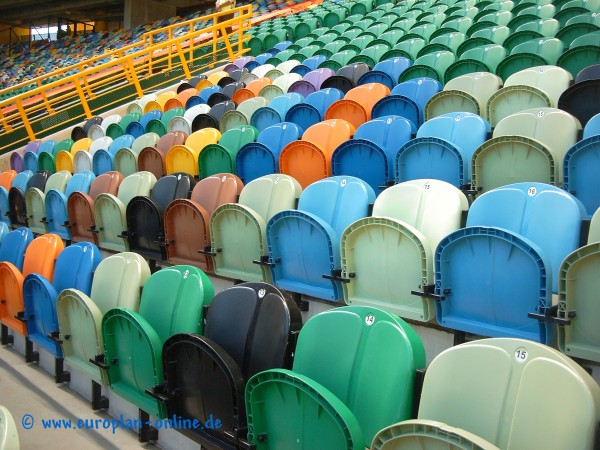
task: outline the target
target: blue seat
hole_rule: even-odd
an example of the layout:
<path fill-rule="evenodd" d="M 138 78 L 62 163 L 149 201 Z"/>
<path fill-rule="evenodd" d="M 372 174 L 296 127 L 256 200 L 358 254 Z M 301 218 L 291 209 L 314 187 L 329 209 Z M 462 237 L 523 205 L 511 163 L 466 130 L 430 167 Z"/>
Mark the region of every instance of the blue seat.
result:
<path fill-rule="evenodd" d="M 584 128 L 583 133 L 583 140 L 594 135 L 600 135 L 600 112 L 591 118 L 587 123 Z"/>
<path fill-rule="evenodd" d="M 380 83 L 386 85 L 391 91 L 398 83 L 401 73 L 413 64 L 410 59 L 402 57 L 395 57 L 387 59 L 376 64 L 371 71 L 369 71 L 362 75 L 357 82 L 357 85 L 360 85 L 372 83 Z"/>
<path fill-rule="evenodd" d="M 236 155 L 236 168 L 238 177 L 246 184 L 253 180 L 265 175 L 279 173 L 279 155 L 282 149 L 290 142 L 300 139 L 303 131 L 299 126 L 294 123 L 286 122 L 266 127 L 258 136 L 256 142 L 249 143 L 243 146 Z"/>
<path fill-rule="evenodd" d="M 469 185 L 471 180 L 471 157 L 474 151 L 487 140 L 490 129 L 489 123 L 476 114 L 468 113 L 448 113 L 429 120 L 422 125 L 417 132 L 416 138 L 408 142 L 398 150 L 395 162 L 395 172 L 396 182 L 427 178 L 432 178 L 442 180 L 460 188 Z"/>
<path fill-rule="evenodd" d="M 453 232 L 440 242 L 435 254 L 436 286 L 438 320 L 441 325 L 453 329 L 493 337 L 518 337 L 545 343 L 551 342 L 553 335 L 553 324 L 545 319 L 552 304 L 552 292 L 557 292 L 559 267 L 565 257 L 579 246 L 581 224 L 586 215 L 584 207 L 575 197 L 556 187 L 540 183 L 517 183 L 489 191 L 476 199 L 469 211 L 466 228 Z"/>
<path fill-rule="evenodd" d="M 295 93 L 289 93 L 278 96 L 271 101 L 267 107 L 258 108 L 252 115 L 249 123 L 260 131 L 260 132 L 273 125 L 283 122 L 288 111 L 295 105 L 303 103 L 304 100 L 301 94 Z"/>
<path fill-rule="evenodd" d="M 131 148 L 136 138 L 133 135 L 125 134 L 113 140 L 113 141 L 107 150 L 99 150 L 93 154 L 92 165 L 95 175 L 99 175 L 114 170 L 114 159 L 117 152 L 124 148 Z"/>
<path fill-rule="evenodd" d="M 203 104 L 204 103 L 208 103 L 208 100 L 212 94 L 219 92 L 221 92 L 222 88 L 218 85 L 212 85 L 214 86 L 209 86 L 201 90 L 198 94 Z"/>
<path fill-rule="evenodd" d="M 93 274 L 101 260 L 100 250 L 92 243 L 78 243 L 65 248 L 57 258 L 52 281 L 38 274 L 29 274 L 23 282 L 24 317 L 27 325 L 28 339 L 53 355 L 57 360 L 55 378 L 57 383 L 63 381 L 62 359 L 63 355 L 61 346 L 56 340 L 58 332 L 58 322 L 56 306 L 56 301 L 59 293 L 64 289 L 73 288 L 90 295 Z"/>
<path fill-rule="evenodd" d="M 563 161 L 563 188 L 575 196 L 586 206 L 587 213 L 590 218 L 600 206 L 600 177 L 598 176 L 600 169 L 600 134 L 596 134 L 583 139 L 579 141 L 568 150 Z"/>
<path fill-rule="evenodd" d="M 269 251 L 269 260 L 275 285 L 287 291 L 303 294 L 331 301 L 339 301 L 342 297 L 342 291 L 339 279 L 335 275 L 340 269 L 340 238 L 345 228 L 353 222 L 368 215 L 369 209 L 375 199 L 375 193 L 368 184 L 356 177 L 329 177 L 312 184 L 305 189 L 300 197 L 297 210 L 282 211 L 271 218 L 268 223 L 266 232 Z"/>
<path fill-rule="evenodd" d="M 316 55 L 311 57 L 310 57 L 302 61 L 302 65 L 308 67 L 309 71 L 316 70 L 327 58 L 323 55 Z"/>
<path fill-rule="evenodd" d="M 11 263 L 21 271 L 22 271 L 25 253 L 26 249 L 33 239 L 33 234 L 30 229 L 24 227 L 11 231 L 4 236 L 0 245 L 0 262 L 5 261 Z"/>
<path fill-rule="evenodd" d="M 153 120 L 159 120 L 162 118 L 162 114 L 163 114 L 161 110 L 153 110 L 148 112 L 141 116 L 139 123 L 143 128 L 143 132 L 137 136 L 132 137 L 136 138 L 144 134 L 149 122 Z M 131 146 L 131 142 L 129 146 L 124 146 L 130 148 Z"/>
<path fill-rule="evenodd" d="M 420 115 L 419 118 L 419 123 L 423 123 L 424 119 L 424 112 L 426 104 L 431 97 L 442 90 L 443 86 L 439 81 L 425 77 L 408 80 L 403 82 L 392 89 L 391 94 L 394 95 L 401 95 L 414 101 L 418 106 Z"/>
<path fill-rule="evenodd" d="M 3 239 L 10 231 L 7 224 L 3 222 L 0 222 L 0 246 Z"/>
<path fill-rule="evenodd" d="M 62 239 L 69 240 L 71 239 L 70 229 L 66 225 L 68 221 L 68 213 L 67 204 L 69 196 L 74 192 L 79 192 L 88 193 L 91 185 L 95 178 L 94 172 L 89 171 L 85 171 L 73 175 L 67 183 L 66 188 L 64 193 L 57 190 L 51 190 L 46 194 L 45 201 L 45 222 L 47 227 L 48 233 L 53 233 L 59 235 Z"/>
<path fill-rule="evenodd" d="M 309 95 L 304 99 L 304 103 L 298 104 L 290 108 L 285 117 L 285 122 L 292 122 L 298 125 L 301 129 L 306 130 L 311 126 L 323 120 L 324 120 L 326 110 L 335 102 L 342 99 L 345 95 L 340 90 L 333 88 L 329 88 L 320 90 Z"/>
<path fill-rule="evenodd" d="M 353 138 L 341 144 L 333 153 L 331 158 L 332 164 L 332 175 L 336 176 L 347 175 L 354 176 L 361 179 L 371 186 L 376 194 L 392 183 L 397 150 L 410 140 L 415 130 L 411 121 L 399 116 L 384 116 L 364 123 L 357 129 Z"/>

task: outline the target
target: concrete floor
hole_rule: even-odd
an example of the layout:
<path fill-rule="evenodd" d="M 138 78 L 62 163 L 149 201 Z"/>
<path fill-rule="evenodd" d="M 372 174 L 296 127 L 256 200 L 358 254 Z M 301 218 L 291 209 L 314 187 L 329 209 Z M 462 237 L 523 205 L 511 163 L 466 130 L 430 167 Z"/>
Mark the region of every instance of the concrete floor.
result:
<path fill-rule="evenodd" d="M 112 423 L 109 429 L 103 429 L 104 419 L 112 420 L 106 412 L 92 410 L 89 403 L 66 385 L 56 385 L 52 377 L 37 365 L 25 363 L 23 355 L 9 346 L 0 348 L 0 404 L 9 409 L 16 423 L 22 450 L 42 448 L 46 450 L 61 450 L 73 448 L 90 450 L 137 449 L 141 448 L 152 449 L 159 447 L 148 444 L 140 444 L 137 439 L 137 434 L 132 431 L 119 428 L 112 432 Z M 48 419 L 63 420 L 71 420 L 75 424 L 79 418 L 94 427 L 97 422 L 100 429 L 45 429 L 41 422 Z M 30 418 L 22 419 L 25 414 L 33 415 L 33 426 L 28 430 L 23 427 L 22 420 L 27 425 Z"/>

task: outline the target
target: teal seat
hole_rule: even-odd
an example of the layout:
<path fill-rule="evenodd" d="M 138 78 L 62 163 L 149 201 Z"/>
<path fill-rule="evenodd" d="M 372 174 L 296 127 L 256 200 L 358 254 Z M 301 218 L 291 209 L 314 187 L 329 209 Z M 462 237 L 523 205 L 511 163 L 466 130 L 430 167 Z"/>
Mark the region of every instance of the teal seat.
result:
<path fill-rule="evenodd" d="M 162 351 L 163 343 L 171 336 L 178 333 L 192 333 L 203 334 L 203 325 L 204 307 L 209 305 L 214 295 L 212 283 L 206 274 L 196 267 L 182 265 L 164 268 L 150 276 L 145 284 L 140 301 L 139 310 L 132 310 L 125 307 L 116 307 L 107 311 L 102 320 L 103 355 L 96 358 L 107 372 L 111 390 L 134 404 L 141 410 L 158 418 L 164 418 L 166 414 L 166 405 L 145 392 L 163 383 Z"/>
<path fill-rule="evenodd" d="M 449 66 L 444 75 L 444 78 L 446 82 L 461 75 L 477 72 L 489 72 L 494 73 L 499 63 L 506 57 L 507 53 L 506 49 L 502 46 L 497 44 L 488 44 L 465 51 L 456 62 Z"/>
<path fill-rule="evenodd" d="M 210 144 L 204 147 L 200 153 L 199 158 L 199 173 L 201 179 L 220 173 L 236 173 L 236 156 L 241 147 L 256 140 L 258 133 L 257 129 L 248 125 L 243 125 L 231 129 L 223 133 L 220 138 L 218 144 Z"/>
<path fill-rule="evenodd" d="M 447 51 L 440 51 L 435 53 L 427 54 L 416 59 L 413 65 L 406 69 L 400 76 L 400 82 L 415 78 L 428 77 L 443 83 L 445 71 L 457 60 L 453 52 Z"/>
<path fill-rule="evenodd" d="M 343 449 L 362 449 L 369 446 L 375 433 L 383 427 L 412 416 L 412 398 L 416 371 L 424 367 L 425 355 L 422 342 L 412 328 L 396 316 L 375 308 L 357 306 L 333 309 L 312 317 L 300 331 L 292 370 L 274 369 L 258 373 L 249 380 L 246 389 L 246 408 L 248 420 L 248 438 L 259 449 L 275 448 Z"/>
<path fill-rule="evenodd" d="M 90 361 L 103 352 L 104 347 L 101 326 L 102 319 L 105 313 L 112 308 L 122 306 L 135 311 L 139 309 L 140 292 L 150 275 L 150 270 L 146 261 L 140 256 L 134 253 L 119 253 L 103 260 L 96 269 L 92 283 L 91 293 L 90 297 L 75 289 L 64 289 L 57 298 L 57 309 L 59 329 L 59 336 L 66 364 L 71 368 L 83 373 L 95 383 L 108 384 L 106 372 Z"/>
<path fill-rule="evenodd" d="M 500 62 L 496 69 L 496 74 L 505 80 L 511 75 L 521 70 L 540 65 L 552 65 L 556 64 L 558 59 L 563 52 L 564 46 L 562 42 L 558 39 L 549 37 L 530 40 L 516 46 L 512 50 L 509 56 Z"/>
<path fill-rule="evenodd" d="M 348 281 L 343 284 L 344 302 L 349 305 L 361 305 L 384 309 L 401 317 L 419 321 L 432 321 L 435 316 L 435 301 L 417 295 L 432 288 L 434 278 L 433 255 L 438 242 L 444 237 L 461 226 L 461 217 L 468 207 L 467 198 L 459 189 L 443 181 L 430 179 L 420 179 L 397 184 L 383 191 L 375 201 L 372 216 L 357 221 L 348 226 L 343 233 L 340 241 L 342 277 Z"/>

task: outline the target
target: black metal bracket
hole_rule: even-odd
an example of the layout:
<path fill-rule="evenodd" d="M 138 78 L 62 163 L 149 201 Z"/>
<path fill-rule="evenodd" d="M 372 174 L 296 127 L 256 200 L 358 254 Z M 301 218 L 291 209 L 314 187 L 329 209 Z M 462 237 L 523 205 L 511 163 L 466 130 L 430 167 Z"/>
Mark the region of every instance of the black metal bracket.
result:
<path fill-rule="evenodd" d="M 64 358 L 55 358 L 55 381 L 56 383 L 60 383 L 69 382 L 71 378 L 69 372 L 64 370 Z"/>
<path fill-rule="evenodd" d="M 28 322 L 27 321 L 27 317 L 26 319 L 24 311 L 19 311 L 15 316 L 15 318 L 24 323 Z"/>
<path fill-rule="evenodd" d="M 8 330 L 9 332 L 8 327 L 3 324 L 1 324 L 0 329 L 1 329 L 0 334 L 0 344 L 3 345 L 10 345 L 14 344 L 14 337 L 13 335 L 9 335 Z"/>
<path fill-rule="evenodd" d="M 146 388 L 145 393 L 149 395 L 158 401 L 165 403 L 169 400 L 169 396 L 165 393 L 166 390 L 164 385 L 158 385 L 156 386 L 155 386 L 151 389 L 147 389 Z"/>
<path fill-rule="evenodd" d="M 576 311 L 569 311 L 567 314 L 567 318 L 558 317 L 558 305 L 553 305 L 553 306 L 544 308 L 540 308 L 541 313 L 528 313 L 528 317 L 534 319 L 541 321 L 547 322 L 551 322 L 555 323 L 559 325 L 570 325 L 572 321 L 576 316 Z"/>
<path fill-rule="evenodd" d="M 356 277 L 356 273 L 349 273 L 347 278 L 342 277 L 342 270 L 340 269 L 332 269 L 331 274 L 323 274 L 322 277 L 329 280 L 333 281 L 337 281 L 343 283 L 349 283 L 352 279 Z"/>
<path fill-rule="evenodd" d="M 109 407 L 109 399 L 101 394 L 101 385 L 93 380 L 92 382 L 92 406 L 91 404 L 93 410 L 106 409 L 106 411 Z"/>
<path fill-rule="evenodd" d="M 252 262 L 255 264 L 268 267 L 275 267 L 275 263 L 271 262 L 270 263 L 269 256 L 267 255 L 262 255 L 259 260 L 253 260 Z"/>
<path fill-rule="evenodd" d="M 451 294 L 449 289 L 444 290 L 444 295 L 435 294 L 435 285 L 421 285 L 420 288 L 422 289 L 421 291 L 417 290 L 411 290 L 411 295 L 420 296 L 418 297 L 428 298 L 436 300 L 441 301 L 445 300 L 445 296 Z"/>
<path fill-rule="evenodd" d="M 108 370 L 110 366 L 109 365 L 105 363 L 105 358 L 104 354 L 99 354 L 94 357 L 89 359 L 89 362 L 98 367 L 105 370 Z M 113 363 L 113 361 L 110 362 Z"/>
<path fill-rule="evenodd" d="M 60 339 L 60 335 L 59 331 L 54 331 L 49 334 L 48 335 L 47 337 L 54 342 L 60 345 L 62 345 L 63 341 L 64 340 Z"/>
<path fill-rule="evenodd" d="M 93 225 L 88 229 L 86 230 L 90 232 L 94 234 L 95 234 L 99 233 L 99 229 L 94 225 Z"/>
<path fill-rule="evenodd" d="M 217 256 L 216 252 L 212 252 L 212 248 L 209 244 L 202 249 L 197 251 L 199 254 L 203 254 L 203 255 L 216 257 Z"/>
<path fill-rule="evenodd" d="M 159 433 L 157 429 L 151 425 L 150 417 L 148 413 L 140 409 L 139 410 L 139 418 L 141 422 L 141 426 L 138 432 L 138 438 L 139 442 L 143 443 L 151 441 L 157 441 Z"/>
<path fill-rule="evenodd" d="M 292 296 L 293 301 L 296 303 L 300 310 L 301 311 L 308 311 L 309 309 L 309 301 L 305 300 L 303 300 L 301 294 L 295 293 L 293 293 Z"/>

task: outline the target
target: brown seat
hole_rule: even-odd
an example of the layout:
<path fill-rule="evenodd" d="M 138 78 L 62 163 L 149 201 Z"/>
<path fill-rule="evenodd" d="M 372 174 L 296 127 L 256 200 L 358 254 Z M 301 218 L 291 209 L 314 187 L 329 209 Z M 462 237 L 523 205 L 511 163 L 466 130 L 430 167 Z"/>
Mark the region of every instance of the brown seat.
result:
<path fill-rule="evenodd" d="M 90 187 L 89 194 L 77 191 L 72 193 L 68 198 L 67 207 L 69 219 L 69 224 L 72 240 L 76 242 L 83 241 L 91 242 L 98 244 L 97 239 L 97 235 L 91 231 L 91 227 L 95 224 L 94 215 L 94 202 L 96 197 L 102 193 L 117 194 L 118 188 L 124 177 L 120 172 L 112 171 L 100 175 L 95 179 Z"/>
<path fill-rule="evenodd" d="M 325 119 L 342 119 L 352 123 L 356 129 L 371 118 L 371 111 L 374 105 L 382 98 L 390 94 L 390 89 L 382 84 L 378 83 L 369 83 L 352 89 L 346 93 L 344 98 L 331 104 L 325 113 Z"/>
<path fill-rule="evenodd" d="M 167 246 L 167 259 L 172 264 L 188 264 L 196 266 L 205 271 L 213 272 L 213 261 L 209 254 L 197 252 L 210 246 L 210 236 L 209 227 L 211 214 L 219 206 L 226 203 L 236 203 L 243 186 L 242 181 L 235 175 L 227 173 L 221 173 L 205 178 L 196 184 L 189 199 L 178 199 L 171 202 L 166 209 L 164 215 L 165 235 Z"/>
<path fill-rule="evenodd" d="M 147 171 L 153 173 L 157 179 L 166 174 L 166 164 L 165 160 L 167 152 L 174 146 L 179 145 L 183 145 L 188 138 L 187 134 L 181 131 L 174 131 L 166 134 L 160 138 L 155 147 L 147 147 L 142 150 L 138 157 L 138 167 L 139 171 Z"/>

